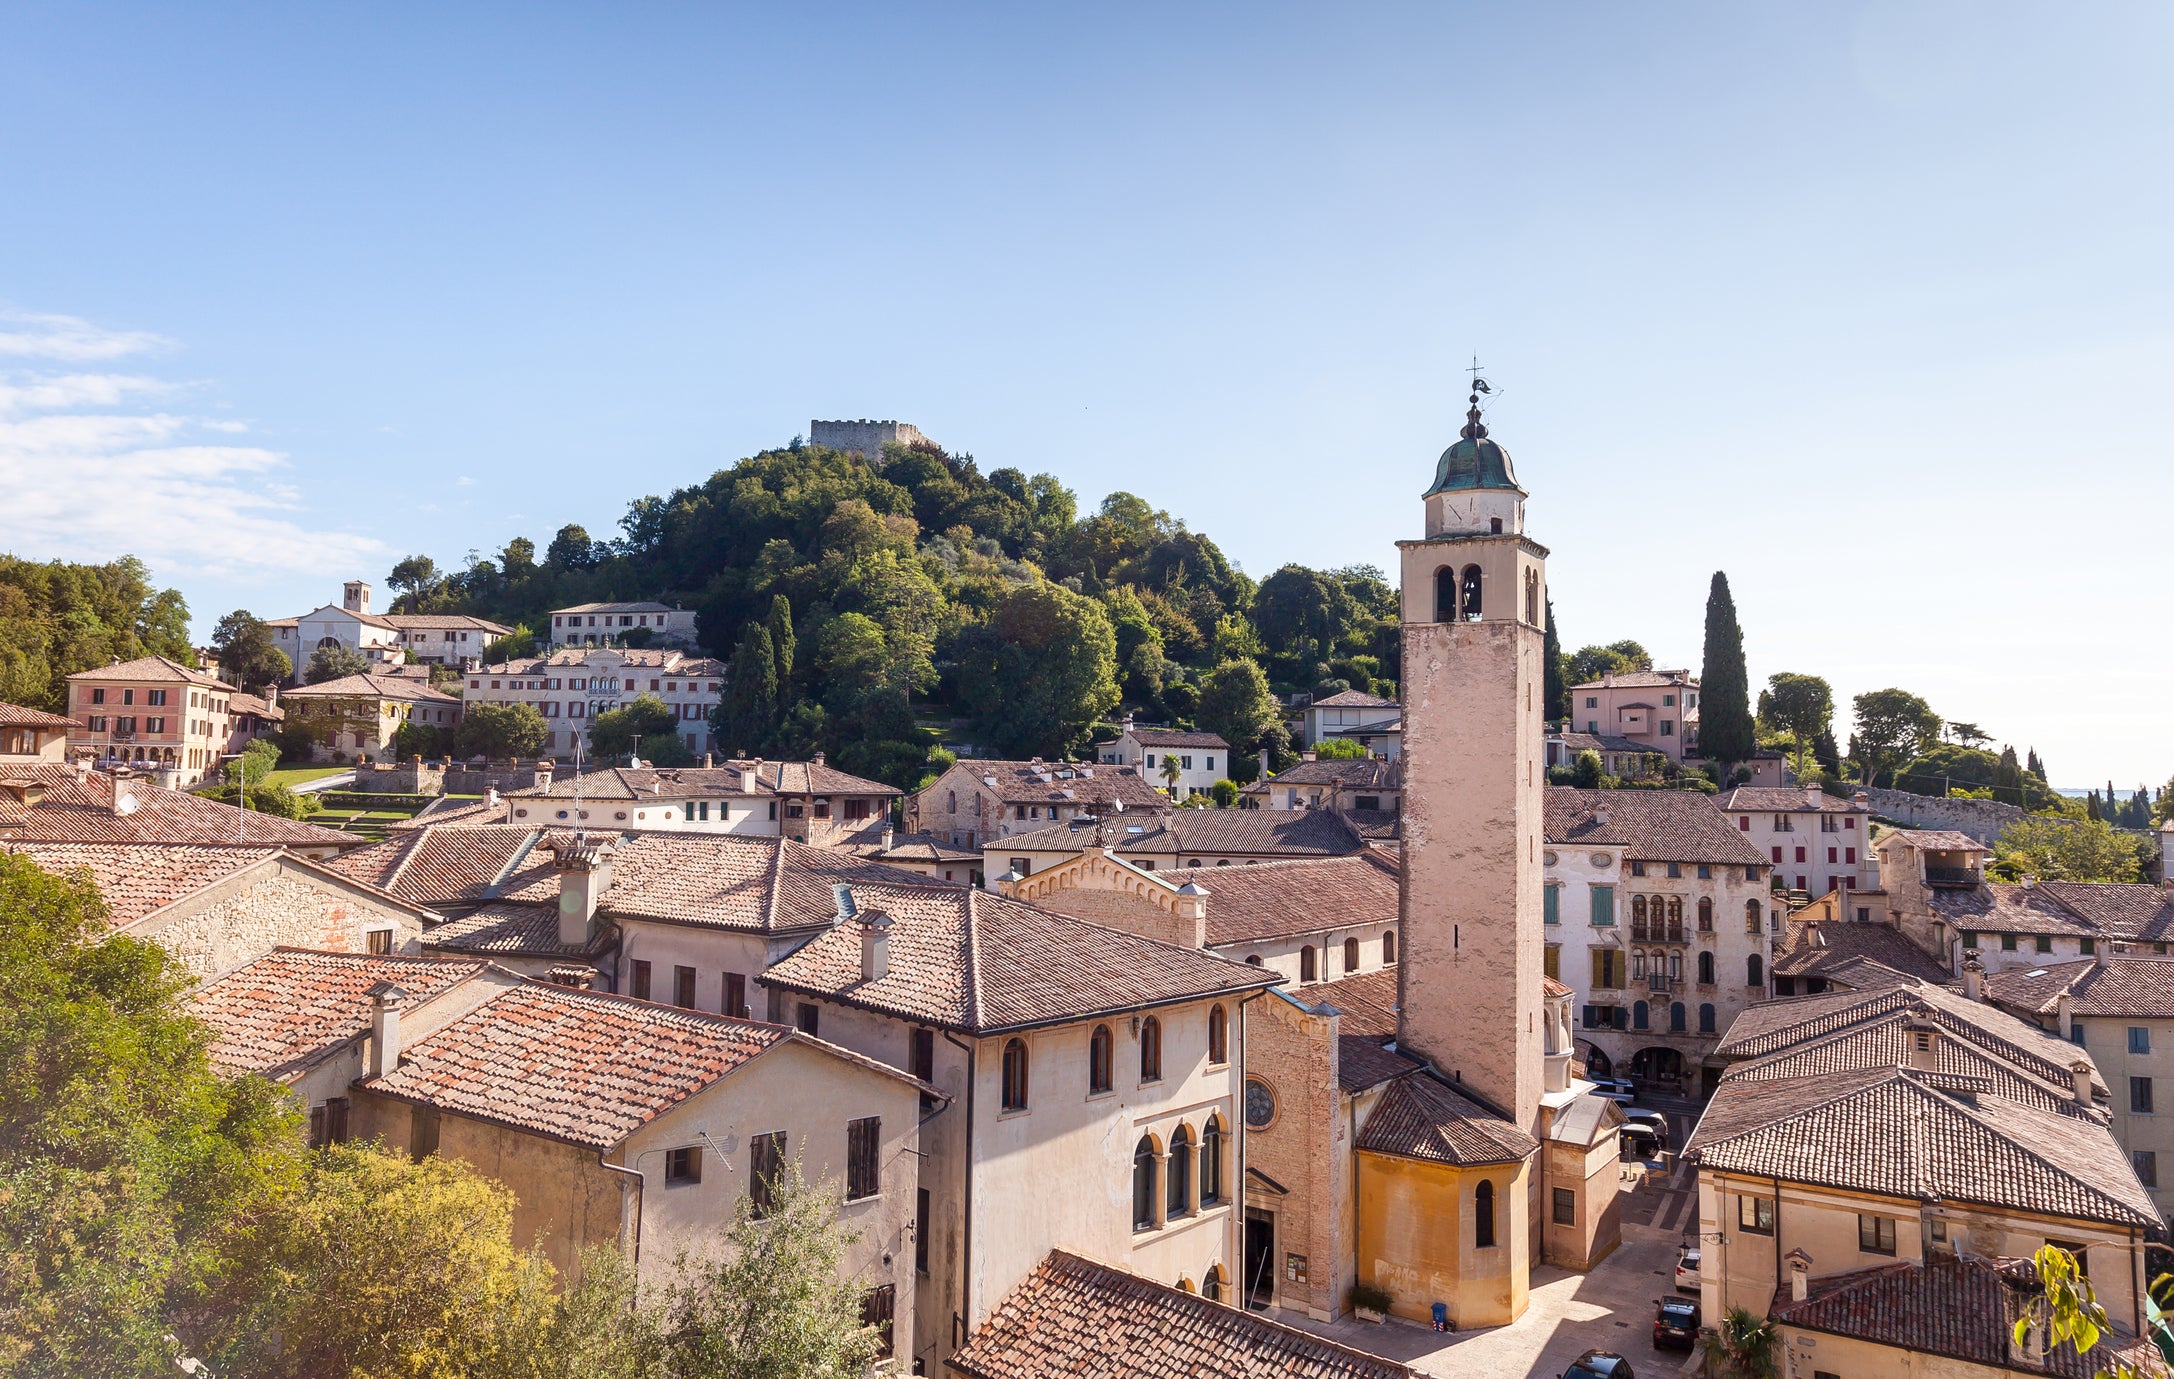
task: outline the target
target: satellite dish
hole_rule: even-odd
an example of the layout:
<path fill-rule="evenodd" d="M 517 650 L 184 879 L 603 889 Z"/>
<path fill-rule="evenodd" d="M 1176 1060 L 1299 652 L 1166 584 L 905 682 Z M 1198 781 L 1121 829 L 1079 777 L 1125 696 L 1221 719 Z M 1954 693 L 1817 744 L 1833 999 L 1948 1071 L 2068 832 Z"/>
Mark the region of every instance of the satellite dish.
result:
<path fill-rule="evenodd" d="M 121 796 L 116 802 L 114 808 L 116 815 L 124 817 L 131 815 L 140 810 L 141 803 L 138 797 L 131 793 Z"/>

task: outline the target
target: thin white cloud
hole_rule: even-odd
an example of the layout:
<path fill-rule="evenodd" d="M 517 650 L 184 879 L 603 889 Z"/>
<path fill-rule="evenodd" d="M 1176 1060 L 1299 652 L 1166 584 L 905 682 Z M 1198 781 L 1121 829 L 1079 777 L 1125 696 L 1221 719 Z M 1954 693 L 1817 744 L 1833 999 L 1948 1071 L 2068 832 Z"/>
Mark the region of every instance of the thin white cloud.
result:
<path fill-rule="evenodd" d="M 25 555 L 105 562 L 127 552 L 150 560 L 164 572 L 230 576 L 237 573 L 338 574 L 381 561 L 388 548 L 372 538 L 310 525 L 301 492 L 287 479 L 288 459 L 274 450 L 241 442 L 249 423 L 145 407 L 151 399 L 172 400 L 187 386 L 137 374 L 82 372 L 50 374 L 0 371 L 0 489 L 9 495 L 0 512 L 0 548 Z M 112 332 L 72 317 L 0 312 L 0 352 L 64 360 L 112 358 L 165 344 L 146 332 Z"/>
<path fill-rule="evenodd" d="M 73 361 L 103 361 L 164 347 L 171 342 L 151 332 L 107 329 L 73 316 L 0 310 L 0 354 Z"/>
<path fill-rule="evenodd" d="M 468 487 L 475 486 L 477 482 L 473 477 L 465 475 L 457 477 L 456 485 L 462 487 Z"/>

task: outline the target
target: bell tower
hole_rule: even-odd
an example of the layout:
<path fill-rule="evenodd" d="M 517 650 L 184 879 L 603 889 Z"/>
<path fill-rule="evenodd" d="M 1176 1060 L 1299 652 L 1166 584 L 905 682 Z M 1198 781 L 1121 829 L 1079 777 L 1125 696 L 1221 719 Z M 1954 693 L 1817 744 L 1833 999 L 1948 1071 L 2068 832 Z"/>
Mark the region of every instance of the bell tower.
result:
<path fill-rule="evenodd" d="M 1478 406 L 1485 383 L 1475 378 L 1466 425 L 1441 458 L 1424 502 L 1424 537 L 1400 542 L 1404 768 L 1399 1048 L 1422 1058 L 1528 1130 L 1537 1131 L 1544 1075 L 1542 835 L 1545 549 L 1524 535 L 1525 498 L 1506 451 L 1489 436 Z"/>

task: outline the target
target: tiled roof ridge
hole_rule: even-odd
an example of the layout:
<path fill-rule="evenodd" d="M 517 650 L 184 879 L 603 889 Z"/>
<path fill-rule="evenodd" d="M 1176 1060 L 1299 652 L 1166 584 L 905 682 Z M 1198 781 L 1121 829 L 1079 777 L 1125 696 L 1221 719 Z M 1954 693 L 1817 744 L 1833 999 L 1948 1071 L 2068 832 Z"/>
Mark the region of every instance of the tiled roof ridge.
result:
<path fill-rule="evenodd" d="M 1097 1282 L 1120 1287 L 1153 1289 L 1174 1304 L 1199 1310 L 1219 1321 L 1234 1312 L 1250 1327 L 1279 1334 L 1296 1350 L 1308 1353 L 1311 1357 L 1372 1366 L 1387 1365 L 1404 1369 L 1401 1363 L 1348 1346 L 1250 1310 L 1233 1308 L 1182 1289 L 1175 1288 L 1071 1251 L 1054 1247 L 1036 1271 L 1051 1270 L 1057 1265 L 1092 1276 Z"/>
<path fill-rule="evenodd" d="M 482 887 L 481 896 L 486 900 L 498 898 L 511 878 L 516 875 L 531 854 L 546 836 L 544 828 L 537 828 L 510 853 L 506 862 Z"/>
<path fill-rule="evenodd" d="M 1729 1074 L 1740 1076 L 1843 1043 L 1877 1030 L 1909 1021 L 1921 1013 L 1907 1006 L 1884 1012 L 1876 1018 L 1828 1030 L 1803 1041 L 1789 1044 L 1734 1065 Z M 1979 1059 L 2000 1065 L 2005 1072 L 2042 1091 L 2051 1101 L 2065 1108 L 2062 1114 L 2075 1114 L 2080 1110 L 2074 1100 L 2072 1079 L 2051 1082 L 2003 1054 L 1989 1050 L 1975 1040 L 1958 1038 L 1954 1041 Z M 1935 1072 L 1932 1076 L 1985 1083 L 1991 1089 L 1991 1079 L 1984 1075 Z M 2033 1062 L 2043 1062 L 2019 1051 L 2014 1051 Z M 1994 1089 L 1992 1094 L 2015 1100 Z M 2096 1116 L 2086 1114 L 2082 1118 L 2095 1120 Z M 1943 1028 L 1950 1028 L 1946 1021 L 1939 1021 Z"/>
<path fill-rule="evenodd" d="M 964 971 L 962 975 L 962 990 L 964 997 L 964 1022 L 968 1028 L 979 1028 L 983 1005 L 982 992 L 978 904 L 981 896 L 987 893 L 971 886 L 965 893 Z"/>
<path fill-rule="evenodd" d="M 372 954 L 313 948 L 301 945 L 281 944 L 274 946 L 266 956 L 282 954 L 360 962 L 386 962 L 402 964 L 470 964 L 478 970 L 496 965 L 484 959 L 455 956 L 436 956 L 429 954 Z M 260 958 L 222 975 L 220 979 L 245 970 Z"/>
<path fill-rule="evenodd" d="M 1895 1067 L 1877 1067 L 1842 1073 L 1807 1074 L 1796 1078 L 1776 1079 L 1766 1084 L 1779 1104 L 1770 1118 L 1732 1130 L 1729 1134 L 1710 1140 L 1701 1140 L 1698 1133 L 1705 1118 L 1702 1112 L 1686 1144 L 1685 1157 L 1703 1155 L 1719 1147 L 1763 1133 L 1777 1123 L 1825 1109 L 1842 1101 L 1884 1085 L 1903 1071 Z M 1792 1104 L 1781 1100 L 1779 1093 L 1787 1085 L 1829 1081 L 1837 1085 L 1829 1096 L 1806 1104 Z"/>
<path fill-rule="evenodd" d="M 2133 1217 L 2137 1209 L 2119 1201 L 2073 1170 L 2046 1156 L 2030 1141 L 1990 1122 L 1977 1108 L 1924 1083 L 1919 1075 L 1905 1068 L 1901 1077 L 1919 1097 L 1937 1097 L 1941 1106 L 1962 1116 L 1983 1133 L 2013 1147 L 2015 1151 L 2045 1171 L 2069 1182 L 2086 1195 L 2103 1203 L 2118 1217 Z M 2032 1109 L 1993 1092 L 1985 1095 L 2028 1112 Z M 2148 1223 L 2158 1226 L 2159 1220 Z M 1922 1121 L 1912 1125 L 1915 1130 Z"/>
<path fill-rule="evenodd" d="M 774 848 L 764 877 L 764 892 L 760 908 L 760 929 L 767 931 L 777 928 L 778 911 L 787 863 L 788 851 L 792 841 L 780 835 Z"/>
<path fill-rule="evenodd" d="M 401 855 L 392 872 L 386 876 L 384 887 L 387 891 L 394 891 L 412 862 L 427 846 L 437 829 L 437 825 L 430 825 L 416 831 L 410 844 Z"/>

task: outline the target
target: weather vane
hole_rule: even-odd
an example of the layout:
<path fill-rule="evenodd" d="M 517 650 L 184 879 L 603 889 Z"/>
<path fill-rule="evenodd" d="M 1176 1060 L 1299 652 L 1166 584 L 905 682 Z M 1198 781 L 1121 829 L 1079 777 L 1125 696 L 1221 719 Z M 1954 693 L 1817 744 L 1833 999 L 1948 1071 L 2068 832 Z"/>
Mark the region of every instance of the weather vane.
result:
<path fill-rule="evenodd" d="M 1466 370 L 1471 376 L 1470 386 L 1471 392 L 1469 399 L 1470 404 L 1476 407 L 1481 394 L 1490 394 L 1494 391 L 1480 374 L 1481 366 L 1475 354 L 1471 366 Z"/>

